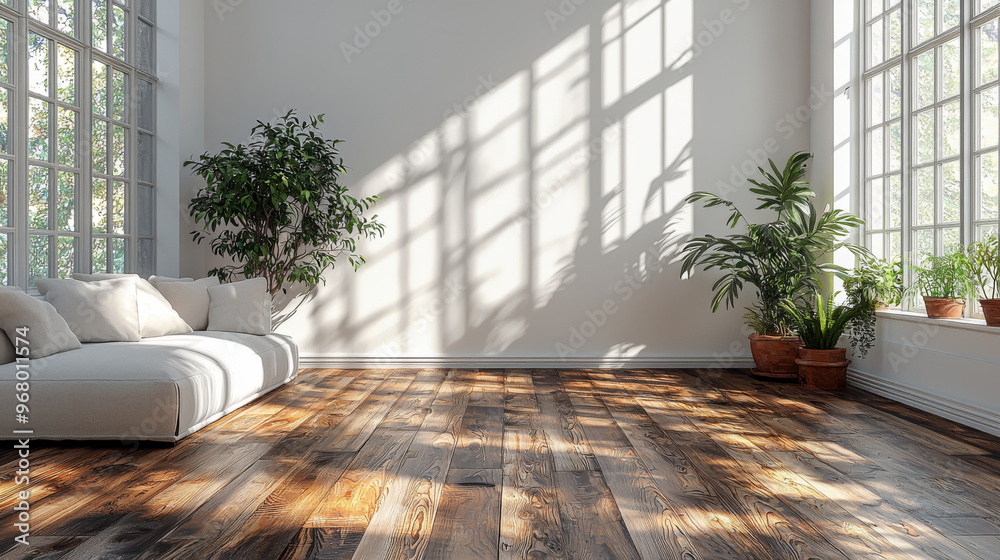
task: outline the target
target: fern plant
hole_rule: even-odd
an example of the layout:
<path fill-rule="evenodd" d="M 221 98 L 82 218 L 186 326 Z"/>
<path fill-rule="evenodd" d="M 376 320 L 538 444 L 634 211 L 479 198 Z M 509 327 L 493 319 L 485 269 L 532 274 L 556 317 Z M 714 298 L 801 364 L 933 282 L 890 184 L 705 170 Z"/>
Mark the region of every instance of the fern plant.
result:
<path fill-rule="evenodd" d="M 915 282 L 906 291 L 907 298 L 912 300 L 919 296 L 934 298 L 963 300 L 975 298 L 976 286 L 969 258 L 964 252 L 955 251 L 942 256 L 926 256 L 922 265 L 912 265 L 912 269 L 916 274 Z"/>
<path fill-rule="evenodd" d="M 968 247 L 967 252 L 971 272 L 981 297 L 988 300 L 1000 298 L 1000 242 L 996 233 L 992 233 L 982 240 L 974 243 Z"/>
<path fill-rule="evenodd" d="M 852 322 L 863 313 L 862 309 L 841 305 L 834 304 L 832 295 L 826 302 L 817 292 L 812 299 L 815 303 L 804 307 L 785 302 L 782 305 L 795 327 L 802 341 L 805 348 L 817 350 L 834 350 L 840 339 L 850 327 Z"/>
<path fill-rule="evenodd" d="M 814 192 L 803 179 L 811 154 L 800 152 L 790 157 L 784 168 L 780 169 L 770 160 L 770 170 L 758 168 L 763 180 L 749 180 L 750 190 L 760 202 L 756 209 L 774 212 L 773 220 L 762 223 L 751 222 L 733 202 L 708 192 L 696 192 L 686 197 L 689 203 L 701 202 L 706 208 L 721 206 L 730 210 L 726 224 L 730 229 L 743 231 L 722 237 L 709 234 L 692 239 L 683 250 L 682 276 L 690 275 L 696 268 L 722 270 L 723 276 L 713 284 L 712 311 L 717 311 L 724 301 L 727 308 L 734 307 L 741 292 L 747 285 L 756 288 L 757 303 L 748 309 L 747 322 L 758 334 L 788 335 L 792 333 L 789 315 L 784 303 L 801 299 L 805 295 L 821 288 L 819 277 L 825 273 L 846 273 L 845 269 L 828 261 L 827 257 L 841 247 L 847 247 L 860 256 L 868 254 L 867 250 L 841 241 L 851 230 L 863 224 L 862 220 L 839 209 L 828 209 L 820 213 L 813 205 Z"/>

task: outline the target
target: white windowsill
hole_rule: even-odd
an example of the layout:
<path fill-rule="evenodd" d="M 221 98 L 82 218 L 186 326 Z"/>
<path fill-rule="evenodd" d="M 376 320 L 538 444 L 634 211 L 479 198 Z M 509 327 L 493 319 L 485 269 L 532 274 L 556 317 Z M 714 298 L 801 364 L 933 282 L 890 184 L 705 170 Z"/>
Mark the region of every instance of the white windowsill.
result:
<path fill-rule="evenodd" d="M 984 320 L 967 318 L 957 319 L 933 319 L 929 318 L 923 313 L 910 312 L 890 309 L 876 312 L 877 317 L 931 325 L 949 328 L 954 328 L 984 333 L 995 334 L 1000 335 L 1000 328 L 987 326 Z"/>

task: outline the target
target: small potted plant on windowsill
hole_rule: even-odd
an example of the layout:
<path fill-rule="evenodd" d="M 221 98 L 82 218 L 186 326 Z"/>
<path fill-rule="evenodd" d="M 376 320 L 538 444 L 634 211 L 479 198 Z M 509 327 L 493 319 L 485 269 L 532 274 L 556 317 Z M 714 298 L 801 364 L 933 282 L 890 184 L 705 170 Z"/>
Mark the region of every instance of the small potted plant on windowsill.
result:
<path fill-rule="evenodd" d="M 851 307 L 860 310 L 858 315 L 851 323 L 851 343 L 856 355 L 862 359 L 866 358 L 868 351 L 875 343 L 876 311 L 886 309 L 890 306 L 898 306 L 901 302 L 903 294 L 902 271 L 902 260 L 897 258 L 891 261 L 869 257 L 862 260 L 849 277 L 843 281 L 848 303 Z"/>
<path fill-rule="evenodd" d="M 846 357 L 847 348 L 837 348 L 838 341 L 850 327 L 852 322 L 863 313 L 862 309 L 834 304 L 832 296 L 825 303 L 821 295 L 815 294 L 813 302 L 806 307 L 795 306 L 785 302 L 784 306 L 802 341 L 802 345 L 799 349 L 799 357 L 795 362 L 798 367 L 800 384 L 823 390 L 842 390 L 846 388 L 846 371 L 850 362 Z"/>
<path fill-rule="evenodd" d="M 907 299 L 913 299 L 918 295 L 922 296 L 928 318 L 961 318 L 964 313 L 966 301 L 975 296 L 976 287 L 971 270 L 969 259 L 965 253 L 956 251 L 943 256 L 927 256 L 922 265 L 915 265 L 911 268 L 916 274 L 915 282 L 906 291 Z"/>
<path fill-rule="evenodd" d="M 984 313 L 987 325 L 996 327 L 1000 327 L 1000 242 L 996 234 L 991 234 L 984 239 L 969 246 L 967 251 L 971 271 L 981 297 L 979 301 Z"/>

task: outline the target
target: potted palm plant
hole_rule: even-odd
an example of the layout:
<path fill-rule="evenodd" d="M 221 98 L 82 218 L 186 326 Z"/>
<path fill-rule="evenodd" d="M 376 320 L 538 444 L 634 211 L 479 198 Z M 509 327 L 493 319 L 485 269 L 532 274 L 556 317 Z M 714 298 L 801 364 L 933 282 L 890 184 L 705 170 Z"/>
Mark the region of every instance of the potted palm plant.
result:
<path fill-rule="evenodd" d="M 996 327 L 1000 327 L 1000 241 L 994 232 L 982 240 L 971 244 L 968 249 L 968 256 L 972 274 L 981 297 L 979 301 L 984 313 L 987 325 Z"/>
<path fill-rule="evenodd" d="M 968 256 L 964 252 L 957 251 L 941 256 L 927 256 L 922 264 L 911 266 L 916 275 L 914 284 L 907 289 L 906 296 L 911 300 L 919 294 L 923 299 L 927 316 L 931 318 L 959 318 L 963 316 L 967 299 L 975 296 L 976 288 Z"/>
<path fill-rule="evenodd" d="M 825 302 L 820 295 L 816 294 L 813 302 L 806 306 L 797 306 L 786 303 L 784 307 L 802 340 L 802 345 L 799 349 L 799 357 L 796 361 L 800 384 L 824 390 L 842 390 L 846 388 L 846 373 L 849 362 L 846 357 L 847 348 L 837 348 L 838 342 L 854 320 L 863 314 L 864 309 L 834 304 L 832 296 Z"/>
<path fill-rule="evenodd" d="M 853 308 L 858 309 L 859 313 L 851 323 L 851 343 L 856 355 L 863 359 L 874 344 L 876 321 L 876 311 L 900 304 L 903 296 L 903 271 L 901 259 L 897 258 L 890 261 L 873 257 L 861 260 L 850 276 L 843 280 L 848 303 Z"/>
<path fill-rule="evenodd" d="M 815 194 L 803 179 L 810 154 L 800 152 L 791 156 L 782 170 L 770 161 L 770 170 L 758 168 L 763 180 L 750 180 L 750 190 L 760 202 L 756 209 L 773 212 L 772 220 L 760 223 L 751 222 L 733 202 L 707 192 L 696 192 L 686 197 L 689 203 L 702 202 L 706 208 L 721 206 L 729 209 L 728 229 L 740 231 L 721 237 L 709 234 L 692 239 L 683 249 L 682 278 L 691 275 L 696 268 L 722 271 L 722 276 L 713 285 L 712 311 L 717 311 L 724 301 L 726 308 L 734 307 L 744 285 L 756 288 L 756 303 L 748 308 L 745 321 L 755 332 L 750 336 L 751 350 L 756 364 L 755 375 L 769 379 L 797 379 L 796 357 L 800 339 L 795 334 L 784 302 L 794 301 L 820 288 L 820 274 L 846 272 L 843 268 L 830 263 L 826 257 L 838 248 L 846 246 L 859 254 L 868 254 L 864 249 L 839 241 L 862 222 L 859 218 L 837 209 L 816 210 L 813 204 Z"/>

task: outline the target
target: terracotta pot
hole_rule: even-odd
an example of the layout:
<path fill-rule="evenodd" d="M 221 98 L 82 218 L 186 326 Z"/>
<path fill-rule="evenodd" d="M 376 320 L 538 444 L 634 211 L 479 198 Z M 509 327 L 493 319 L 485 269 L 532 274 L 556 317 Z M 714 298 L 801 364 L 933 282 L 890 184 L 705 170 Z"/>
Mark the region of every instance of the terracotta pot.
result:
<path fill-rule="evenodd" d="M 847 348 L 839 348 L 831 350 L 816 350 L 804 348 L 799 348 L 799 359 L 795 360 L 798 367 L 800 384 L 822 390 L 845 390 L 847 383 L 846 371 L 850 361 L 846 359 Z"/>
<path fill-rule="evenodd" d="M 996 327 L 1000 327 L 1000 299 L 981 299 L 979 301 L 985 316 L 987 325 Z"/>
<path fill-rule="evenodd" d="M 962 317 L 965 309 L 965 300 L 959 299 L 948 299 L 923 297 L 928 318 L 946 318 L 953 319 Z"/>
<path fill-rule="evenodd" d="M 753 374 L 757 377 L 769 380 L 796 380 L 798 376 L 798 369 L 795 363 L 801 341 L 797 336 L 791 337 L 786 337 L 754 334 L 749 336 L 751 350 L 756 366 Z"/>

